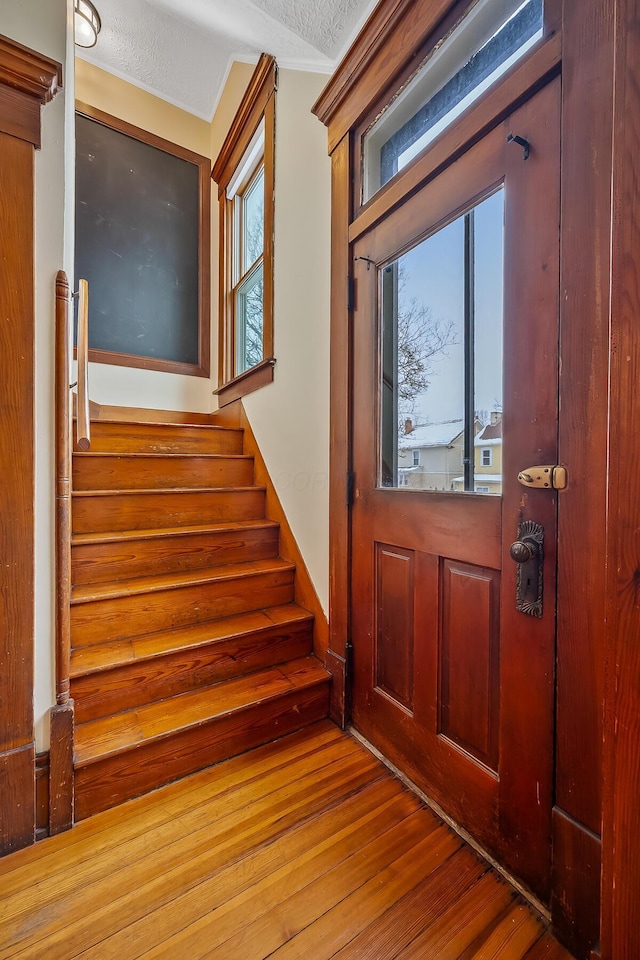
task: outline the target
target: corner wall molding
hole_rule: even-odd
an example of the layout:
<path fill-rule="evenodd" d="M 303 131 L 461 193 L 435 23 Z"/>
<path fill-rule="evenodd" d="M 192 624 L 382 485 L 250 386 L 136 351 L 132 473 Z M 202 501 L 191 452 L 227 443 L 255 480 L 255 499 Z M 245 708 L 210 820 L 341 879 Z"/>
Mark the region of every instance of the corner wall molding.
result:
<path fill-rule="evenodd" d="M 42 106 L 51 101 L 62 87 L 62 68 L 61 64 L 0 34 L 0 83 L 38 100 Z"/>
<path fill-rule="evenodd" d="M 39 148 L 41 144 L 41 107 L 53 99 L 62 86 L 62 68 L 61 64 L 0 34 L 0 132 Z"/>

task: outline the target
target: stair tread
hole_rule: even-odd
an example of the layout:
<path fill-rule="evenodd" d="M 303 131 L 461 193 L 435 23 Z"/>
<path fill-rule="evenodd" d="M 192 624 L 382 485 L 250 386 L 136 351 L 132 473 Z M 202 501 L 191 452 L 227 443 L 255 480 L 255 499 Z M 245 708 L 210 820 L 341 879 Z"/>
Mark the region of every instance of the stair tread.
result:
<path fill-rule="evenodd" d="M 81 459 L 85 458 L 118 459 L 128 458 L 145 459 L 178 459 L 187 460 L 202 459 L 215 461 L 220 460 L 242 460 L 247 461 L 255 459 L 250 455 L 243 454 L 208 453 L 158 452 L 133 451 L 129 452 L 119 451 L 73 451 L 73 457 Z"/>
<path fill-rule="evenodd" d="M 122 420 L 107 418 L 90 419 L 90 421 L 91 426 L 97 426 L 105 424 L 115 425 L 121 427 L 135 426 L 154 427 L 164 427 L 178 429 L 185 427 L 190 428 L 196 428 L 211 431 L 218 431 L 239 433 L 243 432 L 242 427 L 229 427 L 211 423 L 189 422 L 181 422 L 162 420 Z M 77 417 L 74 415 L 73 420 L 76 421 Z"/>
<path fill-rule="evenodd" d="M 97 533 L 75 533 L 72 538 L 72 546 L 79 546 L 91 544 L 103 544 L 113 542 L 125 542 L 131 540 L 150 539 L 229 532 L 241 532 L 247 530 L 270 529 L 279 527 L 278 521 L 265 519 L 257 520 L 217 522 L 204 525 L 190 525 L 161 528 L 137 529 Z"/>
<path fill-rule="evenodd" d="M 75 764 L 80 766 L 118 754 L 147 743 L 165 738 L 175 733 L 265 702 L 302 689 L 329 682 L 330 675 L 314 656 L 303 658 L 197 690 L 141 706 L 123 713 L 89 721 L 76 727 L 75 750 Z"/>
<path fill-rule="evenodd" d="M 277 627 L 313 620 L 313 614 L 296 604 L 291 603 L 232 616 L 213 621 L 206 621 L 185 627 L 143 635 L 125 640 L 115 641 L 72 649 L 70 678 L 74 679 L 96 673 L 215 643 L 221 640 L 231 640 L 249 633 L 259 633 Z"/>
<path fill-rule="evenodd" d="M 265 560 L 249 561 L 178 573 L 161 574 L 149 577 L 141 577 L 130 580 L 117 580 L 77 586 L 72 588 L 71 605 L 150 593 L 215 581 L 230 580 L 277 571 L 295 570 L 295 564 L 280 558 Z"/>
<path fill-rule="evenodd" d="M 131 488 L 84 490 L 73 490 L 73 497 L 110 497 L 128 495 L 162 495 L 211 493 L 215 494 L 235 492 L 266 492 L 266 487 L 259 485 L 244 486 L 206 487 L 181 487 L 159 488 Z"/>

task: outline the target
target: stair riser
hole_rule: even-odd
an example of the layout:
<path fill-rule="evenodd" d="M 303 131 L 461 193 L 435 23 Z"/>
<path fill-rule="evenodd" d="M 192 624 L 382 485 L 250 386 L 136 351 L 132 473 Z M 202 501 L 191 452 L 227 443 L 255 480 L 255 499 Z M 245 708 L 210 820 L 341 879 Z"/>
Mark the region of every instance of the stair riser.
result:
<path fill-rule="evenodd" d="M 133 456 L 105 457 L 88 455 L 73 457 L 73 490 L 164 489 L 179 488 L 251 486 L 253 482 L 253 459 L 223 457 L 217 458 L 187 457 L 137 457 Z"/>
<path fill-rule="evenodd" d="M 189 651 L 182 651 L 72 680 L 71 693 L 75 703 L 75 722 L 81 723 L 159 700 L 308 655 L 312 648 L 312 624 L 307 620 L 284 627 L 278 627 L 220 641 Z"/>
<path fill-rule="evenodd" d="M 77 604 L 71 606 L 71 638 L 73 647 L 95 644 L 221 618 L 293 601 L 293 570 L 287 569 L 216 582 L 215 581 L 138 595 L 126 596 Z"/>
<path fill-rule="evenodd" d="M 200 726 L 109 758 L 76 768 L 75 775 L 75 818 L 80 820 L 181 777 L 197 771 L 282 736 L 300 729 L 328 716 L 329 682 L 298 690 L 280 698 L 252 705 L 237 713 L 214 719 Z"/>
<path fill-rule="evenodd" d="M 72 519 L 74 533 L 94 533 L 143 529 L 155 529 L 187 525 L 205 525 L 209 523 L 264 519 L 265 499 L 263 489 L 237 491 L 177 492 L 146 494 L 129 493 L 118 495 L 96 496 L 73 496 Z"/>
<path fill-rule="evenodd" d="M 206 429 L 173 425 L 142 424 L 111 423 L 91 421 L 91 452 L 121 452 L 207 454 L 242 454 L 243 434 L 242 430 Z"/>
<path fill-rule="evenodd" d="M 225 564 L 271 559 L 278 556 L 279 542 L 279 528 L 270 527 L 254 530 L 183 535 L 97 544 L 76 545 L 72 546 L 72 583 L 77 585 L 171 573 L 182 573 Z"/>

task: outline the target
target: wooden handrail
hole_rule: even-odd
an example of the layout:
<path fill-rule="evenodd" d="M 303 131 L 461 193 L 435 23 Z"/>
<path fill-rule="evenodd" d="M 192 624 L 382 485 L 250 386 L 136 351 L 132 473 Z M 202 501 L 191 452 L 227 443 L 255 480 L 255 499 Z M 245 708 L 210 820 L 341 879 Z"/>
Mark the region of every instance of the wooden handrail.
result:
<path fill-rule="evenodd" d="M 56 698 L 58 705 L 69 702 L 70 688 L 70 602 L 71 580 L 71 501 L 70 497 L 71 451 L 71 429 L 70 410 L 69 285 L 65 271 L 59 271 L 56 280 L 56 342 L 55 365 L 55 419 L 56 441 L 56 676 Z"/>
<path fill-rule="evenodd" d="M 90 413 L 88 377 L 88 281 L 80 279 L 79 285 L 78 327 L 77 348 L 78 392 L 77 419 L 77 447 L 84 452 L 90 448 Z"/>

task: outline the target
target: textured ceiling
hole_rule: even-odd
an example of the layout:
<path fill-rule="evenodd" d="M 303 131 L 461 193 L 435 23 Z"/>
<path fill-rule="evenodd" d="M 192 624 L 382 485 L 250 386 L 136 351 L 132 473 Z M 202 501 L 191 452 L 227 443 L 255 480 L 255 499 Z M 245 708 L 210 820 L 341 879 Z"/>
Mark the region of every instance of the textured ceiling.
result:
<path fill-rule="evenodd" d="M 95 0 L 103 24 L 96 48 L 79 51 L 80 56 L 207 120 L 211 119 L 231 61 L 235 59 L 252 60 L 264 51 L 274 55 L 282 67 L 330 72 L 375 4 L 375 0 Z"/>

